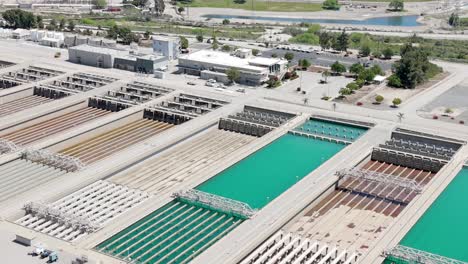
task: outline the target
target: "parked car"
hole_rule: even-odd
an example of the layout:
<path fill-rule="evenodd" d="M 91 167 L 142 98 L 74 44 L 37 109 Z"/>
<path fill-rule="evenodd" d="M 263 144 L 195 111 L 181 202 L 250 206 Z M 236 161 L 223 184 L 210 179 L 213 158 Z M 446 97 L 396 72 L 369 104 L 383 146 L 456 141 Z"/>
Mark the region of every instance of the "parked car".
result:
<path fill-rule="evenodd" d="M 42 254 L 44 252 L 44 248 L 43 248 L 39 246 L 38 246 L 34 248 L 32 254 L 33 256 L 37 256 Z"/>
<path fill-rule="evenodd" d="M 235 91 L 242 93 L 245 93 L 245 88 L 239 88 Z"/>
<path fill-rule="evenodd" d="M 187 81 L 187 84 L 192 86 L 197 85 L 193 82 L 189 81 L 188 83 Z"/>
<path fill-rule="evenodd" d="M 50 256 L 49 255 L 53 252 L 50 250 L 45 250 L 41 253 L 40 257 L 42 258 L 46 258 Z"/>
<path fill-rule="evenodd" d="M 215 83 L 210 82 L 206 82 L 205 85 L 206 86 L 211 87 L 215 87 L 216 86 Z"/>

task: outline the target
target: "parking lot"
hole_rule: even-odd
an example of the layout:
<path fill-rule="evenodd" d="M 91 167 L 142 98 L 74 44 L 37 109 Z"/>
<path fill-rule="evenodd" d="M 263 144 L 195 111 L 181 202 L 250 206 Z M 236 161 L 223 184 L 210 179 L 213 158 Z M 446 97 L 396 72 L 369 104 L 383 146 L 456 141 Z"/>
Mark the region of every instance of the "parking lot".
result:
<path fill-rule="evenodd" d="M 378 60 L 371 60 L 368 58 L 358 58 L 354 55 L 346 57 L 340 54 L 336 54 L 325 52 L 319 54 L 315 51 L 311 49 L 303 48 L 304 51 L 299 51 L 280 49 L 276 48 L 271 50 L 263 51 L 261 56 L 266 57 L 271 57 L 273 53 L 279 57 L 283 57 L 288 52 L 294 53 L 294 58 L 292 61 L 293 65 L 297 64 L 298 60 L 302 59 L 306 59 L 310 61 L 313 65 L 328 67 L 334 63 L 334 62 L 338 61 L 348 67 L 355 63 L 370 63 L 370 65 L 378 65 L 385 71 L 390 70 L 391 68 L 392 62 L 388 61 Z"/>

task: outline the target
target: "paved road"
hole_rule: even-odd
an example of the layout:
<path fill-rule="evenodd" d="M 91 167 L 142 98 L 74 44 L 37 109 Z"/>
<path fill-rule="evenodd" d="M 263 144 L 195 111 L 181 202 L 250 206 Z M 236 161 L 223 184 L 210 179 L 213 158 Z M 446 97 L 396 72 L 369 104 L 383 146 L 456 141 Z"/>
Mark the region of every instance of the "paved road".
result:
<path fill-rule="evenodd" d="M 392 63 L 388 61 L 376 60 L 371 60 L 364 58 L 359 59 L 355 57 L 345 57 L 341 55 L 328 53 L 319 54 L 284 50 L 280 49 L 270 49 L 272 50 L 263 51 L 262 54 L 263 57 L 271 57 L 272 54 L 276 54 L 280 57 L 283 57 L 285 53 L 290 52 L 294 54 L 293 64 L 297 64 L 299 59 L 307 59 L 317 65 L 328 67 L 335 62 L 338 61 L 348 67 L 357 62 L 362 63 L 368 62 L 372 65 L 378 65 L 385 71 L 390 70 Z"/>

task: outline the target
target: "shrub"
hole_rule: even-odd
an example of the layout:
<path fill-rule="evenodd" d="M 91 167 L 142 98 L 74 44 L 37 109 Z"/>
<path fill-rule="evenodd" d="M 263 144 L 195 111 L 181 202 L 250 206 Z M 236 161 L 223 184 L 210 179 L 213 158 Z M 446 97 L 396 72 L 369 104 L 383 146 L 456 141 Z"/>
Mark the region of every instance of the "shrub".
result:
<path fill-rule="evenodd" d="M 292 61 L 294 57 L 294 53 L 288 52 L 284 55 L 284 58 L 290 62 Z"/>
<path fill-rule="evenodd" d="M 335 73 L 340 74 L 344 72 L 346 72 L 346 67 L 342 64 L 337 61 L 331 65 L 331 71 Z"/>
<path fill-rule="evenodd" d="M 394 98 L 392 101 L 393 106 L 397 107 L 399 105 L 403 102 L 402 101 L 400 98 Z"/>
<path fill-rule="evenodd" d="M 381 58 L 382 54 L 382 52 L 378 50 L 376 50 L 372 52 L 372 55 L 376 58 Z"/>
<path fill-rule="evenodd" d="M 342 88 L 339 90 L 339 94 L 342 96 L 349 95 L 351 95 L 353 91 L 351 89 L 347 88 Z"/>
<path fill-rule="evenodd" d="M 384 99 L 384 97 L 380 95 L 376 95 L 375 100 L 376 103 L 380 104 Z"/>
<path fill-rule="evenodd" d="M 399 88 L 403 87 L 402 86 L 402 84 L 400 78 L 394 74 L 392 74 L 388 79 L 388 85 L 392 87 Z"/>
<path fill-rule="evenodd" d="M 366 57 L 370 55 L 371 51 L 371 50 L 370 46 L 366 43 L 364 44 L 362 44 L 359 50 L 359 54 L 364 57 Z"/>
<path fill-rule="evenodd" d="M 231 51 L 231 47 L 228 45 L 223 45 L 221 49 L 223 50 L 221 51 L 227 52 Z"/>
<path fill-rule="evenodd" d="M 322 6 L 324 9 L 333 10 L 338 10 L 340 9 L 340 5 L 339 5 L 337 0 L 325 0 L 322 5 Z"/>
<path fill-rule="evenodd" d="M 364 86 L 365 82 L 366 81 L 362 79 L 358 79 L 354 82 L 361 88 Z"/>
<path fill-rule="evenodd" d="M 382 52 L 385 60 L 386 59 L 391 59 L 394 54 L 393 50 L 390 48 L 389 47 L 385 48 Z"/>
<path fill-rule="evenodd" d="M 353 91 L 358 90 L 360 88 L 359 85 L 354 82 L 350 82 L 352 83 L 347 84 L 346 88 L 347 88 Z"/>

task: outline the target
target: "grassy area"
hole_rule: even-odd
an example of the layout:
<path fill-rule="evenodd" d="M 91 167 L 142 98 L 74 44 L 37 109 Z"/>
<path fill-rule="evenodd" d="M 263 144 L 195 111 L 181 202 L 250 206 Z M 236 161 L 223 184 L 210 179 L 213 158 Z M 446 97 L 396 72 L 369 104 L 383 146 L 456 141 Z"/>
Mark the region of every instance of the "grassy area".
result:
<path fill-rule="evenodd" d="M 178 34 L 197 35 L 201 35 L 205 37 L 210 37 L 214 34 L 218 37 L 224 38 L 245 39 L 256 39 L 262 35 L 265 31 L 264 26 L 251 26 L 231 27 L 227 26 L 219 27 L 206 27 L 190 26 L 176 25 L 155 21 L 130 21 L 129 18 L 118 18 L 114 19 L 104 18 L 95 18 L 87 17 L 75 21 L 77 25 L 85 25 L 105 28 L 109 28 L 116 25 L 130 28 L 132 30 L 143 31 L 147 31 Z"/>
<path fill-rule="evenodd" d="M 422 37 L 405 37 L 383 36 L 373 35 L 353 32 L 349 34 L 349 48 L 358 50 L 365 45 L 371 49 L 371 52 L 378 51 L 382 51 L 387 48 L 390 48 L 395 54 L 399 54 L 401 46 L 405 43 L 412 42 L 426 50 L 431 58 L 464 63 L 468 63 L 468 42 L 460 40 L 439 40 L 420 38 Z M 317 30 L 302 31 L 297 28 L 291 27 L 285 29 L 285 33 L 293 35 L 293 38 L 289 39 L 289 42 L 293 43 L 313 45 L 318 45 L 320 37 L 316 34 L 312 33 Z M 333 33 L 336 36 L 340 33 Z"/>
<path fill-rule="evenodd" d="M 152 27 L 150 28 L 139 25 L 129 26 L 133 30 L 137 30 L 144 31 L 149 30 L 154 32 L 167 33 L 179 34 L 188 35 L 201 35 L 205 38 L 211 37 L 214 33 L 215 36 L 219 38 L 249 39 L 256 39 L 262 35 L 263 33 L 257 29 L 251 31 L 243 28 L 236 29 L 226 28 L 215 29 L 203 27 L 190 27 L 167 25 L 161 25 L 157 27 Z"/>
<path fill-rule="evenodd" d="M 200 7 L 223 8 L 229 8 L 249 10 L 262 11 L 272 11 L 295 12 L 313 12 L 322 10 L 322 5 L 319 3 L 307 3 L 299 2 L 301 3 L 279 2 L 258 1 L 252 0 L 247 0 L 243 3 L 238 4 L 231 0 L 194 0 L 190 2 L 178 2 L 178 6 Z"/>

